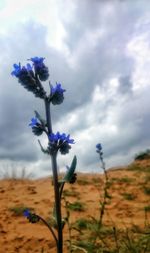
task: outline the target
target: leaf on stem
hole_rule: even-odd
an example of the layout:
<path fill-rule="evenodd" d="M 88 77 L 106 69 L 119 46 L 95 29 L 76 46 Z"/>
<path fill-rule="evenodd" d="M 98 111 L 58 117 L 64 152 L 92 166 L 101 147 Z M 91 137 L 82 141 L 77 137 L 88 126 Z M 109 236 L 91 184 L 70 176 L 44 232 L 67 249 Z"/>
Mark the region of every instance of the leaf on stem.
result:
<path fill-rule="evenodd" d="M 77 158 L 75 155 L 73 159 L 70 168 L 68 165 L 67 167 L 67 171 L 64 177 L 61 181 L 63 183 L 67 182 L 72 183 L 72 179 L 73 180 L 77 163 Z"/>

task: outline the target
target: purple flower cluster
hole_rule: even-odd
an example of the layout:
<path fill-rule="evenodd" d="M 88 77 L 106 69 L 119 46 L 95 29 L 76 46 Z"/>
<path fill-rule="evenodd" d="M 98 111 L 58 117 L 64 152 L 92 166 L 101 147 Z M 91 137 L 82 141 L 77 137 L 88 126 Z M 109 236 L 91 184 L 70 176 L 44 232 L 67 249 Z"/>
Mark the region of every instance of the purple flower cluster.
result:
<path fill-rule="evenodd" d="M 27 209 L 25 209 L 23 213 L 24 216 L 28 218 L 30 215 L 31 214 L 29 210 Z"/>
<path fill-rule="evenodd" d="M 51 95 L 53 95 L 57 93 L 62 93 L 66 91 L 65 89 L 62 89 L 61 84 L 57 83 L 56 82 L 56 86 L 54 88 L 51 84 Z"/>
<path fill-rule="evenodd" d="M 69 144 L 74 144 L 74 140 L 72 139 L 70 139 L 70 135 L 66 135 L 65 133 L 61 134 L 58 132 L 56 134 L 52 133 L 49 135 L 49 139 L 51 142 L 55 142 L 56 140 L 56 142 L 60 141 L 63 142 L 67 142 L 68 144 L 71 143 Z"/>
<path fill-rule="evenodd" d="M 31 213 L 29 209 L 25 209 L 23 213 L 24 216 L 28 218 L 26 219 L 30 220 L 28 221 L 32 223 L 37 223 L 40 219 L 40 217 L 34 213 Z"/>
<path fill-rule="evenodd" d="M 43 125 L 40 125 L 42 124 L 38 122 L 37 118 L 32 118 L 31 121 L 32 122 L 28 125 L 32 127 L 32 131 L 36 136 L 40 136 L 43 132 L 44 130 Z"/>
<path fill-rule="evenodd" d="M 47 67 L 45 66 L 44 61 L 45 58 L 37 56 L 29 59 L 32 63 L 32 65 L 28 63 L 26 66 L 21 66 L 21 64 L 15 64 L 13 65 L 14 69 L 11 73 L 11 75 L 16 77 L 17 79 L 18 77 L 18 82 L 22 85 L 29 91 L 33 92 L 34 93 L 36 97 L 44 98 L 46 97 L 46 93 L 40 81 L 46 81 L 49 77 L 49 71 Z M 66 90 L 62 88 L 60 83 L 56 83 L 56 84 L 55 88 L 54 86 L 50 84 L 50 94 L 48 97 L 48 101 L 52 103 L 54 105 L 60 104 L 63 102 L 64 98 L 64 93 Z"/>
<path fill-rule="evenodd" d="M 49 136 L 49 142 L 50 140 L 49 146 L 50 152 L 56 151 L 60 150 L 61 154 L 66 154 L 70 151 L 68 150 L 72 147 L 68 144 L 75 144 L 74 139 L 70 139 L 70 135 L 66 135 L 65 133 L 61 134 L 58 131 L 56 134 L 52 133 Z"/>
<path fill-rule="evenodd" d="M 15 64 L 13 65 L 14 69 L 11 73 L 12 76 L 16 76 L 18 79 L 22 73 L 27 73 L 32 71 L 32 66 L 28 63 L 26 67 L 24 65 L 22 68 L 20 62 L 19 65 Z"/>
<path fill-rule="evenodd" d="M 29 60 L 33 62 L 33 66 L 30 65 L 29 63 L 25 66 L 21 67 L 21 66 L 20 62 L 19 65 L 15 64 L 13 65 L 14 69 L 11 73 L 11 75 L 16 76 L 19 80 L 20 82 L 24 82 L 27 77 L 29 78 L 30 77 L 35 78 L 36 75 L 38 75 L 38 76 L 41 81 L 45 81 L 47 80 L 49 76 L 49 72 L 48 69 L 43 62 L 45 58 L 41 57 L 36 57 L 29 59 Z M 33 67 L 34 67 L 35 74 L 34 72 L 33 72 Z M 24 80 L 23 78 L 24 76 Z"/>
<path fill-rule="evenodd" d="M 50 86 L 51 90 L 51 94 L 50 98 L 51 96 L 50 100 L 51 100 L 53 105 L 60 104 L 62 103 L 64 99 L 64 95 L 63 94 L 66 90 L 62 88 L 60 83 L 56 83 L 56 85 L 54 88 L 52 85 Z"/>
<path fill-rule="evenodd" d="M 14 69 L 11 73 L 11 75 L 17 77 L 20 83 L 26 86 L 27 85 L 35 85 L 36 83 L 34 76 L 34 73 L 32 69 L 32 66 L 28 63 L 26 67 L 24 65 L 22 68 L 20 62 L 18 65 L 16 64 L 13 65 Z"/>
<path fill-rule="evenodd" d="M 43 81 L 44 81 L 48 80 L 49 76 L 49 72 L 48 69 L 43 62 L 45 58 L 41 57 L 35 57 L 28 60 L 31 60 L 33 63 L 34 69 L 36 74 L 38 75 L 40 80 Z"/>
<path fill-rule="evenodd" d="M 96 152 L 100 154 L 101 155 L 103 155 L 102 148 L 102 146 L 99 142 L 96 146 Z"/>
<path fill-rule="evenodd" d="M 37 118 L 32 118 L 31 121 L 32 122 L 28 125 L 32 127 L 37 126 L 38 122 Z"/>

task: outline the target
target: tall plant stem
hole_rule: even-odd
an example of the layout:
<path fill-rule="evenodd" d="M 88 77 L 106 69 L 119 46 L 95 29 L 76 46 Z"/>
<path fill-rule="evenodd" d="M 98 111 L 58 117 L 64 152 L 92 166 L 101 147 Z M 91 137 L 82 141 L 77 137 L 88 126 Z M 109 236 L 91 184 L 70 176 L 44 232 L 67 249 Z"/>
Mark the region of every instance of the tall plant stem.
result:
<path fill-rule="evenodd" d="M 62 253 L 63 251 L 62 245 L 63 245 L 62 227 L 61 210 L 61 201 L 59 191 L 59 186 L 58 179 L 57 166 L 56 155 L 52 155 L 51 158 L 52 162 L 53 178 L 54 187 L 55 199 L 55 207 L 57 223 L 58 237 L 57 253 Z"/>
<path fill-rule="evenodd" d="M 103 219 L 106 203 L 106 200 L 108 196 L 108 191 L 107 193 L 108 187 L 108 176 L 106 171 L 105 164 L 103 160 L 103 158 L 100 154 L 100 159 L 102 164 L 102 168 L 103 170 L 105 179 L 104 186 L 103 200 L 101 204 L 101 208 L 99 222 L 99 229 L 102 225 Z"/>
<path fill-rule="evenodd" d="M 56 214 L 57 226 L 58 237 L 57 244 L 57 253 L 63 253 L 63 243 L 62 226 L 61 209 L 61 199 L 59 191 L 58 173 L 57 166 L 57 162 L 56 158 L 57 156 L 57 152 L 53 154 L 51 154 L 52 169 L 53 173 L 54 192 L 55 196 L 55 210 L 54 210 Z M 51 119 L 50 108 L 50 104 L 46 97 L 45 101 L 46 119 L 47 120 L 48 134 L 52 133 L 52 126 Z"/>
<path fill-rule="evenodd" d="M 47 99 L 46 97 L 44 101 L 45 101 L 45 108 L 46 114 L 47 124 L 48 130 L 48 134 L 52 133 L 52 126 L 51 119 L 50 108 L 50 104 Z"/>

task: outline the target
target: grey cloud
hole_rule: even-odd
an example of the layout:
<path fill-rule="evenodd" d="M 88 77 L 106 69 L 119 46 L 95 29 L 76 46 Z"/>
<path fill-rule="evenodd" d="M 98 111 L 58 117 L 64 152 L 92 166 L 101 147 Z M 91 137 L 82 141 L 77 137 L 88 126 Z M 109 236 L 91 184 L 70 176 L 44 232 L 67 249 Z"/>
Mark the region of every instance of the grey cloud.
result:
<path fill-rule="evenodd" d="M 140 13 L 140 6 L 136 4 L 134 9 L 128 2 L 128 5 L 119 5 L 116 0 L 115 4 L 110 1 L 106 3 L 99 1 L 94 1 L 91 6 L 91 1 L 82 1 L 82 4 L 77 3 L 72 21 L 63 21 L 67 34 L 65 42 L 69 49 L 73 59 L 76 61 L 77 69 L 72 75 L 75 84 L 72 88 L 73 93 L 77 94 L 75 106 L 81 106 L 81 104 L 87 102 L 93 90 L 95 83 L 99 83 L 101 85 L 108 79 L 114 76 L 131 76 L 134 66 L 133 60 L 125 54 L 125 50 L 126 44 L 132 35 L 137 21 L 138 21 Z M 95 40 L 95 45 L 93 46 L 87 36 L 88 32 L 92 36 L 96 33 L 98 29 L 104 30 L 104 34 Z M 108 15 L 105 14 L 105 8 L 108 13 Z M 113 10 L 109 14 L 109 8 Z M 76 93 L 79 88 L 80 92 Z"/>
<path fill-rule="evenodd" d="M 84 115 L 88 113 L 86 109 L 90 103 L 95 85 L 102 87 L 103 91 L 106 96 L 105 103 L 100 102 L 102 107 L 93 108 L 99 115 L 93 124 L 99 123 L 98 127 L 102 128 L 106 122 L 110 112 L 116 105 L 116 114 L 118 118 L 115 123 L 117 124 L 119 131 L 117 135 L 108 139 L 107 135 L 101 138 L 104 143 L 106 158 L 119 156 L 129 153 L 131 149 L 135 149 L 140 147 L 148 144 L 149 132 L 148 92 L 143 93 L 139 100 L 134 97 L 132 78 L 134 70 L 134 60 L 126 54 L 126 46 L 134 34 L 135 27 L 140 18 L 144 16 L 146 11 L 150 4 L 146 0 L 144 5 L 142 0 L 133 5 L 130 1 L 96 1 L 78 1 L 75 2 L 75 7 L 72 18 L 68 20 L 65 19 L 65 5 L 66 1 L 60 1 L 64 11 L 60 8 L 60 17 L 66 33 L 66 37 L 63 41 L 68 50 L 68 55 L 51 47 L 46 44 L 46 40 L 47 28 L 31 20 L 29 22 L 20 24 L 12 30 L 10 34 L 0 38 L 1 48 L 2 52 L 0 61 L 2 65 L 0 96 L 0 113 L 1 117 L 0 126 L 0 159 L 23 161 L 35 161 L 41 158 L 40 153 L 40 149 L 37 148 L 36 137 L 32 135 L 31 130 L 28 126 L 29 121 L 32 117 L 35 109 L 44 115 L 44 106 L 41 100 L 34 98 L 33 94 L 29 93 L 18 83 L 16 79 L 10 76 L 12 69 L 11 64 L 21 62 L 26 63 L 26 59 L 35 56 L 42 56 L 46 58 L 45 62 L 50 70 L 50 79 L 53 85 L 56 81 L 61 83 L 66 90 L 64 104 L 52 108 L 52 117 L 55 130 L 55 125 L 58 121 L 63 122 L 65 113 L 75 113 L 76 109 L 84 108 L 79 121 L 71 130 L 74 132 L 79 132 L 89 127 L 90 123 L 85 120 Z M 89 149 L 79 157 L 84 165 L 84 168 L 95 163 L 96 156 L 95 151 L 88 153 Z M 116 96 L 107 96 L 108 85 L 108 81 L 114 77 L 119 79 L 119 85 Z M 99 136 L 96 137 L 91 144 L 92 151 L 93 150 Z M 81 147 L 85 149 L 86 143 Z M 101 31 L 100 35 L 94 35 Z M 126 100 L 123 105 L 122 99 Z M 117 108 L 122 108 L 119 112 Z"/>
<path fill-rule="evenodd" d="M 120 92 L 125 95 L 125 94 L 130 93 L 128 94 L 132 94 L 133 82 L 132 84 L 131 77 L 129 76 L 121 76 L 119 79 L 119 85 L 118 92 Z"/>
<path fill-rule="evenodd" d="M 4 39 L 4 37 L 0 38 L 4 50 L 1 56 L 1 60 L 8 63 L 4 64 L 2 73 L 1 77 L 0 100 L 1 115 L 0 130 L 0 159 L 21 160 L 27 161 L 31 160 L 35 161 L 37 157 L 37 152 L 34 144 L 28 143 L 31 139 L 31 130 L 28 125 L 30 120 L 34 115 L 33 111 L 36 109 L 41 111 L 41 102 L 34 98 L 33 94 L 29 93 L 18 83 L 17 79 L 11 76 L 12 67 L 13 63 L 17 63 L 22 61 L 26 62 L 26 59 L 32 56 L 39 55 L 46 55 L 47 53 L 45 49 L 46 47 L 44 37 L 45 39 L 45 28 L 39 25 L 33 23 L 29 23 L 25 25 L 20 25 L 17 31 L 12 31 L 12 34 Z M 4 41 L 8 41 L 5 46 Z M 35 42 L 36 44 L 36 50 L 35 47 Z M 9 62 L 8 59 L 8 54 L 9 56 Z"/>

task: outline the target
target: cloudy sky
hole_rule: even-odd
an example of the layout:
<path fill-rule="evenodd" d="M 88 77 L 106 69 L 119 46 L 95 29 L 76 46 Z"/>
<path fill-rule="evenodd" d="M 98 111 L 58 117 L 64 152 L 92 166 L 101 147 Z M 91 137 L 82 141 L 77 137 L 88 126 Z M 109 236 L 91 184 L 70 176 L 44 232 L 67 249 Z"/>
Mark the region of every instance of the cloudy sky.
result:
<path fill-rule="evenodd" d="M 0 47 L 1 53 L 0 64 L 0 170 L 2 175 L 14 168 L 19 174 L 24 167 L 28 173 L 32 172 L 37 177 L 45 176 L 51 174 L 51 166 L 49 157 L 41 153 L 37 140 L 28 125 L 36 110 L 44 116 L 44 106 L 43 101 L 35 97 L 21 86 L 14 77 L 10 75 L 13 63 L 19 63 L 26 64 L 26 60 L 35 56 L 45 57 L 45 64 L 49 67 L 51 84 L 60 82 L 66 90 L 64 103 L 59 106 L 52 106 L 53 131 L 68 132 L 76 142 L 68 156 L 58 156 L 59 169 L 65 170 L 65 165 L 70 164 L 75 153 L 78 158 L 78 171 L 89 171 L 93 172 L 100 171 L 98 156 L 95 150 L 95 146 L 98 142 L 102 143 L 106 165 L 109 167 L 128 164 L 134 157 L 135 153 L 150 147 L 150 32 L 150 0 L 21 0 L 0 0 Z M 40 141 L 46 147 L 47 141 L 43 136 Z M 48 88 L 48 81 L 43 84 Z"/>

